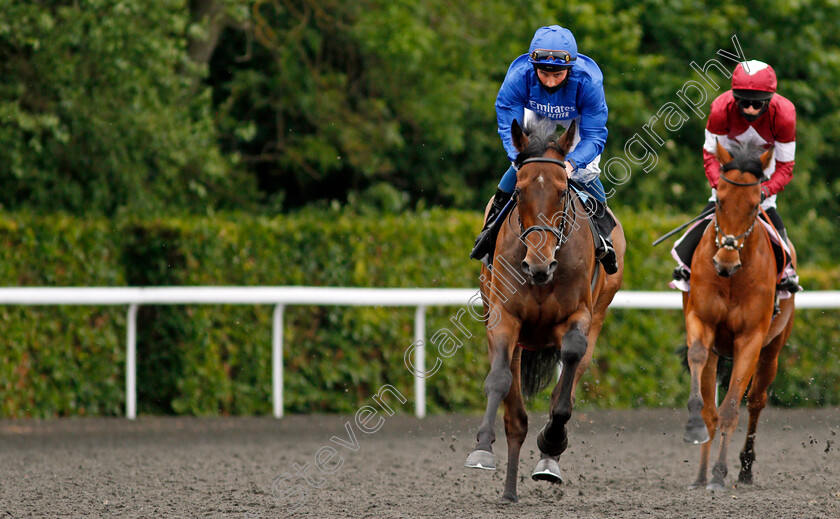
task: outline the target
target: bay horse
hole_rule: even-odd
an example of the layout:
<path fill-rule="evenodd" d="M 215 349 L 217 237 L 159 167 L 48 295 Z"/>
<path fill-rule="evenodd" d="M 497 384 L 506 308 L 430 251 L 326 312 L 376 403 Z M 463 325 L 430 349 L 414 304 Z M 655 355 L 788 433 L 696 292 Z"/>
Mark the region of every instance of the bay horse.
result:
<path fill-rule="evenodd" d="M 726 459 L 729 442 L 737 426 L 740 404 L 748 384 L 752 380 L 747 398 L 749 419 L 746 441 L 740 454 L 741 468 L 738 479 L 740 483 L 751 484 L 753 480 L 752 466 L 755 459 L 754 443 L 759 415 L 766 404 L 768 388 L 776 375 L 779 352 L 790 336 L 794 313 L 794 296 L 779 301 L 779 313 L 773 316 L 777 277 L 775 260 L 768 232 L 758 219 L 761 200 L 760 182 L 772 156 L 772 148 L 762 154 L 760 148 L 743 145 L 732 150 L 732 155 L 719 142 L 716 147 L 716 156 L 722 167 L 713 222 L 706 230 L 692 260 L 690 290 L 683 298 L 691 386 L 688 404 L 689 416 L 683 440 L 691 444 L 702 444 L 699 475 L 690 488 L 724 489 L 728 470 Z M 716 409 L 715 394 L 718 359 L 722 356 L 734 358 L 728 390 Z M 720 450 L 712 471 L 712 480 L 706 484 L 711 442 L 720 430 Z M 788 242 L 794 267 L 796 262 L 794 247 Z"/>
<path fill-rule="evenodd" d="M 511 128 L 512 140 L 519 153 L 517 160 L 519 167 L 515 192 L 517 203 L 500 230 L 496 245 L 492 271 L 484 266 L 480 277 L 483 302 L 487 323 L 490 369 L 484 384 L 487 406 L 477 437 L 476 447 L 466 460 L 467 467 L 495 470 L 495 457 L 491 449 L 495 439 L 494 423 L 500 402 L 505 401 L 504 421 L 508 452 L 503 502 L 515 502 L 520 451 L 527 433 L 527 417 L 524 399 L 545 387 L 555 374 L 558 361 L 561 366 L 561 375 L 552 393 L 549 420 L 536 439 L 541 455 L 532 479 L 561 483 L 562 475 L 558 461 L 568 442 L 566 426 L 574 407 L 576 385 L 592 359 L 595 342 L 601 330 L 607 309 L 622 281 L 626 243 L 621 225 L 617 223 L 611 234 L 617 256 L 618 272 L 608 276 L 595 257 L 594 236 L 582 198 L 569 184 L 563 159 L 574 142 L 575 123 L 558 139 L 552 121 L 534 121 L 523 130 L 515 120 Z"/>

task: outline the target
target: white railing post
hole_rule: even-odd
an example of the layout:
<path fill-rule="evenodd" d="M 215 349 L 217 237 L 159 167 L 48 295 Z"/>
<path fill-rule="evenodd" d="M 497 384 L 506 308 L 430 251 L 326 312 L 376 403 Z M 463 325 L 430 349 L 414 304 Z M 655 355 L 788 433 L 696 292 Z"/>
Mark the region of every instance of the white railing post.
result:
<path fill-rule="evenodd" d="M 426 327 L 425 316 L 426 306 L 418 306 L 415 312 L 414 335 L 414 340 L 417 345 L 415 349 L 415 356 L 414 363 L 415 373 L 425 373 L 425 349 Z M 425 388 L 425 378 L 415 374 L 415 391 L 416 411 L 415 413 L 418 418 L 424 418 L 426 413 Z"/>
<path fill-rule="evenodd" d="M 138 309 L 138 304 L 130 304 L 127 315 L 127 337 L 126 360 L 126 415 L 127 419 L 134 420 L 136 417 L 136 320 Z"/>
<path fill-rule="evenodd" d="M 283 398 L 283 324 L 284 305 L 280 304 L 275 306 L 273 314 L 272 355 L 272 376 L 273 398 L 273 413 L 275 418 L 282 418 L 284 409 Z"/>

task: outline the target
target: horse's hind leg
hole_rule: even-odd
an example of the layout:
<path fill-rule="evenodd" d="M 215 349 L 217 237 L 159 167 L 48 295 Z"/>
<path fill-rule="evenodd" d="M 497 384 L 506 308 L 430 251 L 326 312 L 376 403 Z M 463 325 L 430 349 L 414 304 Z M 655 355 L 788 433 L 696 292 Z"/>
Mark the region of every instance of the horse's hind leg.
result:
<path fill-rule="evenodd" d="M 507 322 L 501 322 L 492 330 L 488 330 L 488 339 L 490 351 L 491 369 L 485 380 L 484 388 L 487 399 L 487 405 L 483 420 L 477 434 L 477 444 L 472 453 L 468 456 L 465 466 L 475 468 L 495 470 L 495 460 L 492 450 L 492 445 L 495 441 L 494 425 L 499 405 L 509 392 L 513 381 L 511 370 L 512 353 L 515 348 L 521 324 L 515 322 L 509 317 Z"/>
<path fill-rule="evenodd" d="M 504 491 L 501 501 L 512 503 L 518 501 L 516 490 L 520 452 L 527 433 L 527 415 L 522 395 L 520 381 L 520 369 L 521 349 L 517 348 L 511 361 L 512 383 L 510 389 L 504 401 L 505 407 L 505 413 L 504 418 L 508 452 L 508 460 Z"/>
<path fill-rule="evenodd" d="M 753 484 L 752 466 L 755 460 L 754 442 L 760 413 L 766 405 L 768 388 L 776 376 L 779 352 L 789 336 L 792 325 L 792 319 L 785 330 L 761 350 L 754 378 L 747 396 L 749 415 L 749 423 L 745 443 L 740 455 L 741 468 L 738 479 L 739 483 Z"/>
<path fill-rule="evenodd" d="M 589 327 L 589 312 L 576 319 L 572 316 L 571 325 L 560 341 L 561 345 L 561 376 L 552 393 L 552 399 L 549 420 L 537 437 L 537 443 L 540 450 L 546 457 L 556 457 L 564 452 L 568 444 L 566 425 L 571 416 L 574 400 L 574 389 L 576 381 L 579 376 L 577 372 L 587 353 L 587 340 L 584 329 Z"/>

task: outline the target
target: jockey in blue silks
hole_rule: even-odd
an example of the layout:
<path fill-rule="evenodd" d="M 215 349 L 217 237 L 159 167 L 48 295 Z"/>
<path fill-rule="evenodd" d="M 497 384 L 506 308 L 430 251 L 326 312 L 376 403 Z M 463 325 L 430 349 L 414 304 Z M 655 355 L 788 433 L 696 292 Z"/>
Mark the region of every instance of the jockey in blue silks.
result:
<path fill-rule="evenodd" d="M 530 118 L 547 118 L 567 129 L 575 119 L 578 124 L 573 146 L 566 158 L 566 168 L 570 178 L 582 184 L 587 193 L 603 205 L 603 209 L 590 213 L 601 237 L 595 253 L 609 274 L 617 270 L 615 253 L 609 233 L 615 224 L 606 207 L 605 191 L 599 179 L 599 163 L 608 133 L 606 126 L 608 111 L 603 88 L 603 74 L 594 60 L 577 52 L 576 41 L 571 31 L 557 25 L 537 29 L 530 45 L 528 54 L 521 55 L 511 63 L 495 102 L 498 130 L 511 165 L 503 175 L 482 231 L 469 257 L 491 264 L 495 246 L 497 226 L 491 226 L 497 217 L 504 217 L 502 210 L 510 199 L 516 184 L 517 167 L 514 163 L 518 153 L 512 142 L 510 129 L 513 120 L 523 123 Z"/>

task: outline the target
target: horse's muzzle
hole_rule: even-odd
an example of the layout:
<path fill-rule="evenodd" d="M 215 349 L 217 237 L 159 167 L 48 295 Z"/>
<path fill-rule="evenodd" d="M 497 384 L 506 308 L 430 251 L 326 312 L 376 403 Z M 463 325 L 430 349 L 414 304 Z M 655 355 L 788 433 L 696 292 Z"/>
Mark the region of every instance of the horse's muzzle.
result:
<path fill-rule="evenodd" d="M 733 263 L 725 262 L 719 262 L 717 258 L 713 258 L 713 263 L 715 268 L 718 275 L 722 277 L 730 277 L 736 273 L 742 266 L 740 260 Z"/>
<path fill-rule="evenodd" d="M 544 285 L 550 282 L 552 279 L 557 266 L 557 261 L 553 260 L 546 265 L 536 266 L 531 265 L 524 259 L 521 264 L 521 269 L 530 279 L 535 285 Z"/>

